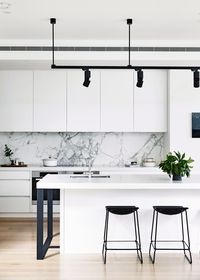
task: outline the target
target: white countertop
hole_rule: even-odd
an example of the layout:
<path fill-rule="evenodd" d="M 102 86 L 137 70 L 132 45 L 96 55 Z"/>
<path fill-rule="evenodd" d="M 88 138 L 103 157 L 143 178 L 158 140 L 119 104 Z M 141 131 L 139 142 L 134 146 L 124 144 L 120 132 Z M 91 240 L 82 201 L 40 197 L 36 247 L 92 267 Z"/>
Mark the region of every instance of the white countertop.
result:
<path fill-rule="evenodd" d="M 166 174 L 160 175 L 151 175 L 153 174 L 145 175 L 130 175 L 126 174 L 122 175 L 118 174 L 113 174 L 108 178 L 87 178 L 79 176 L 74 177 L 69 175 L 64 175 L 62 174 L 58 175 L 48 174 L 42 179 L 37 183 L 37 188 L 44 188 L 48 189 L 52 188 L 63 189 L 84 189 L 88 190 L 103 189 L 168 189 L 172 190 L 177 189 L 200 189 L 200 175 L 194 175 L 190 178 L 183 178 L 183 181 L 172 181 Z"/>
<path fill-rule="evenodd" d="M 72 171 L 88 171 L 88 167 L 86 166 L 63 166 L 49 167 L 45 167 L 41 165 L 29 165 L 26 167 L 0 167 L 0 171 L 36 171 L 53 172 Z M 94 170 L 98 171 L 105 172 L 128 173 L 135 173 L 150 174 L 148 173 L 156 174 L 160 174 L 163 172 L 157 167 L 143 167 L 139 166 L 129 167 L 119 167 L 99 166 L 93 166 L 91 170 L 94 171 Z"/>

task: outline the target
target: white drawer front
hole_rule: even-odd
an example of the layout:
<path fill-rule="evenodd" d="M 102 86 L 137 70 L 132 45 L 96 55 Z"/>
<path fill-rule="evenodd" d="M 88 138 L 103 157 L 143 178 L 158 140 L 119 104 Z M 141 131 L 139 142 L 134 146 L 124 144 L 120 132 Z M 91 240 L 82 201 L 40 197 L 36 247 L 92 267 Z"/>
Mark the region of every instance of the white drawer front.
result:
<path fill-rule="evenodd" d="M 29 212 L 30 210 L 30 200 L 27 196 L 27 198 L 17 197 L 0 197 L 0 213 L 5 212 L 3 213 L 7 213 L 18 212 L 16 213 L 25 212 Z"/>
<path fill-rule="evenodd" d="M 0 196 L 30 196 L 30 182 L 25 180 L 0 180 Z"/>
<path fill-rule="evenodd" d="M 15 170 L 17 171 L 0 171 L 0 180 L 3 179 L 7 180 L 11 179 L 11 180 L 15 179 L 19 180 L 18 179 L 30 180 L 30 172 L 28 171 L 21 171 Z"/>

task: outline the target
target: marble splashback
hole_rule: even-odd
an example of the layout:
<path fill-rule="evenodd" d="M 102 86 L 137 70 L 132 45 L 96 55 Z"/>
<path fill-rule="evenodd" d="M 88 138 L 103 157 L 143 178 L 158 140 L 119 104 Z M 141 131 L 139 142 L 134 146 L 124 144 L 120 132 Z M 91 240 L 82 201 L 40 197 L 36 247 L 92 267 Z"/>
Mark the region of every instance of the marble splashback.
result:
<path fill-rule="evenodd" d="M 47 158 L 50 156 L 58 159 L 59 165 L 81 166 L 85 166 L 92 162 L 93 165 L 104 166 L 124 166 L 124 164 L 136 160 L 140 165 L 145 157 L 153 157 L 158 164 L 163 157 L 164 147 L 164 133 L 97 133 L 78 133 L 0 133 L 0 163 L 6 163 L 6 159 L 4 155 L 4 145 L 7 144 L 14 152 L 13 158 L 19 158 L 19 160 L 29 164 L 33 164 L 35 165 L 42 164 L 42 159 Z"/>

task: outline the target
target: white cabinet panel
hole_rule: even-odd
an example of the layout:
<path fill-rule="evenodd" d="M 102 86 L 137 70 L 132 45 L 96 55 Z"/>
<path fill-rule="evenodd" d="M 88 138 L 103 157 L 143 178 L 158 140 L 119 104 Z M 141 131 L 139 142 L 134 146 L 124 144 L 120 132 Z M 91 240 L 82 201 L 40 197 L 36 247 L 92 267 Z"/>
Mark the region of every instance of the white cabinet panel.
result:
<path fill-rule="evenodd" d="M 51 132 L 58 131 L 66 131 L 66 82 L 67 76 L 66 72 L 60 71 L 35 71 L 34 74 L 34 131 L 47 131 Z"/>
<path fill-rule="evenodd" d="M 0 196 L 30 196 L 30 181 L 22 180 L 0 180 Z"/>
<path fill-rule="evenodd" d="M 167 131 L 167 71 L 161 70 L 144 70 L 144 80 L 143 87 L 139 88 L 135 86 L 134 91 L 134 132 L 163 132 Z M 137 74 L 135 71 L 135 80 L 134 84 L 136 84 Z"/>
<path fill-rule="evenodd" d="M 0 131 L 32 131 L 33 127 L 33 73 L 30 71 L 0 71 Z"/>
<path fill-rule="evenodd" d="M 30 172 L 28 171 L 20 171 L 16 170 L 18 171 L 0 171 L 0 180 L 2 179 L 9 180 L 13 180 L 17 179 L 17 180 L 21 179 L 28 180 L 30 179 Z"/>
<path fill-rule="evenodd" d="M 9 213 L 15 213 L 30 212 L 30 199 L 25 197 L 0 197 L 0 212 Z"/>
<path fill-rule="evenodd" d="M 101 131 L 133 131 L 133 72 L 124 70 L 116 70 L 114 71 L 102 71 L 101 74 Z"/>
<path fill-rule="evenodd" d="M 96 71 L 91 71 L 91 82 L 89 87 L 84 87 L 83 84 L 84 76 L 84 72 L 79 70 L 80 71 L 68 71 L 68 79 L 67 102 L 67 131 L 100 131 L 100 72 Z"/>

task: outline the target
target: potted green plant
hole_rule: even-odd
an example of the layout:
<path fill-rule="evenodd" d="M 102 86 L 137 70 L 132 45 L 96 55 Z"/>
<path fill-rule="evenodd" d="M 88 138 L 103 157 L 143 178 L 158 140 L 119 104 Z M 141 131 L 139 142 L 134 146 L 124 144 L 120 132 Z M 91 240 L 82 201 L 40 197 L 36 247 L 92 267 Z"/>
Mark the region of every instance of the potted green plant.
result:
<path fill-rule="evenodd" d="M 12 158 L 11 158 L 13 154 L 13 152 L 5 143 L 4 153 L 5 157 L 9 157 L 7 158 L 9 159 L 11 164 L 12 164 Z"/>
<path fill-rule="evenodd" d="M 189 157 L 187 160 L 185 157 L 185 153 L 181 154 L 180 152 L 175 152 L 175 150 L 172 154 L 171 152 L 166 155 L 166 160 L 160 162 L 159 167 L 162 171 L 167 173 L 169 175 L 170 179 L 172 175 L 172 180 L 181 181 L 185 174 L 188 178 L 190 175 L 191 168 L 194 167 L 190 165 L 190 164 L 195 161 Z"/>

